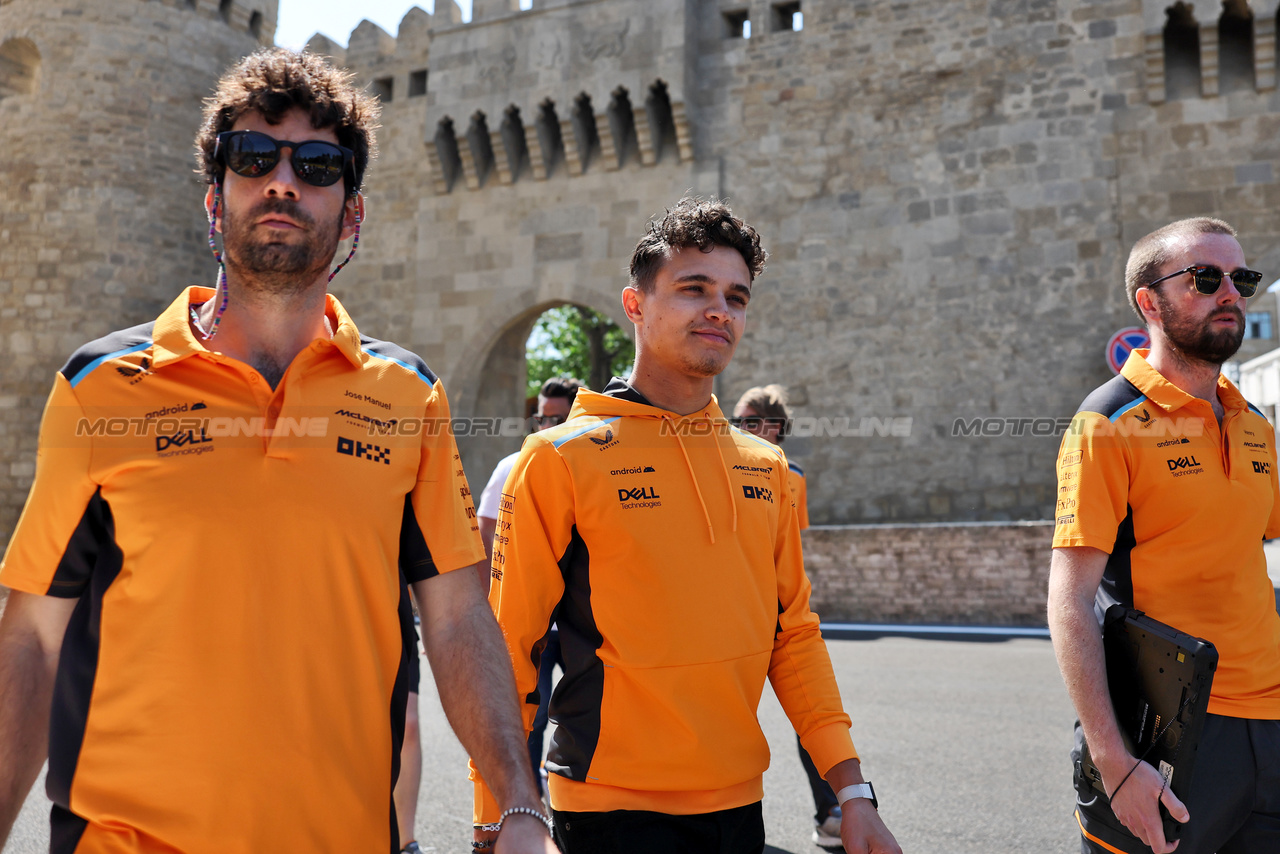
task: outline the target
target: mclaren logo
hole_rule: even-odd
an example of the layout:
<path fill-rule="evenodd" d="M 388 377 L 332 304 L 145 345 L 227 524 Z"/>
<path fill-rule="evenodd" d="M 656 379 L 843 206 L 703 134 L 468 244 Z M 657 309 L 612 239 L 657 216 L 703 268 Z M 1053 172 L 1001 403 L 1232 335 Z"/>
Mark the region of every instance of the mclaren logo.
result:
<path fill-rule="evenodd" d="M 772 469 L 766 467 L 752 466 L 737 464 L 732 467 L 733 471 L 741 473 L 749 477 L 756 478 L 764 477 L 767 478 L 772 475 Z"/>

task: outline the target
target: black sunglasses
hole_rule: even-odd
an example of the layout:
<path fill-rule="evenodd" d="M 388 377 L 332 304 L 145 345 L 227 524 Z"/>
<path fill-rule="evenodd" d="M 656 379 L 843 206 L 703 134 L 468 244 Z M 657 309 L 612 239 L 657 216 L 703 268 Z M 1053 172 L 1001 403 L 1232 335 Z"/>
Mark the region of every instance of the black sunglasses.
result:
<path fill-rule="evenodd" d="M 275 139 L 264 133 L 248 130 L 222 132 L 218 134 L 214 157 L 238 175 L 250 178 L 264 177 L 272 172 L 279 162 L 283 148 L 291 148 L 290 164 L 296 176 L 305 183 L 319 187 L 331 186 L 339 181 L 354 159 L 354 151 L 329 141 L 313 140 L 298 142 Z M 352 186 L 358 188 L 358 180 Z"/>
<path fill-rule="evenodd" d="M 1167 275 L 1150 283 L 1147 287 L 1152 287 L 1168 279 L 1187 273 L 1192 275 L 1196 289 L 1200 294 L 1209 295 L 1216 293 L 1225 277 L 1230 277 L 1241 297 L 1246 299 L 1254 296 L 1261 281 L 1263 274 L 1259 272 L 1241 268 L 1228 274 L 1213 265 L 1192 265 L 1186 268 Z"/>

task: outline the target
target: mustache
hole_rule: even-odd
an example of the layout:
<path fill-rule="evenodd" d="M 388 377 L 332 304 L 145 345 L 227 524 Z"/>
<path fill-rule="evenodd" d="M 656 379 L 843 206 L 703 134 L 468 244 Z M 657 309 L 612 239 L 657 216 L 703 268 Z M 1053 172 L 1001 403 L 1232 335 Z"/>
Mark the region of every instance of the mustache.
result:
<path fill-rule="evenodd" d="M 257 205 L 250 211 L 249 219 L 256 220 L 267 214 L 279 214 L 287 216 L 300 224 L 307 226 L 314 226 L 314 219 L 302 209 L 298 203 L 289 199 L 278 197 L 265 199 Z"/>
<path fill-rule="evenodd" d="M 1212 313 L 1208 319 L 1213 320 L 1226 317 L 1232 317 L 1238 320 L 1243 324 L 1244 320 L 1244 313 L 1238 306 L 1233 305 L 1216 312 Z"/>

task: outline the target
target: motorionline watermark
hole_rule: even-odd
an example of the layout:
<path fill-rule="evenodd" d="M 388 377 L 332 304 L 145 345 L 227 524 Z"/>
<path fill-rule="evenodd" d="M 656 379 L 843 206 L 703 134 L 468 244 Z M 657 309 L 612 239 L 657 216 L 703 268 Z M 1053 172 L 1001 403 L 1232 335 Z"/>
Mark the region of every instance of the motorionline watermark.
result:
<path fill-rule="evenodd" d="M 342 417 L 322 416 L 280 417 L 272 421 L 264 416 L 245 416 L 81 417 L 76 423 L 75 436 L 84 438 L 165 437 L 192 432 L 210 438 L 327 437 L 335 423 L 345 428 L 356 426 L 369 436 L 378 437 L 452 436 L 460 438 L 519 438 L 536 431 L 538 426 L 533 419 L 512 417 L 394 418 L 380 419 L 361 414 L 345 413 Z M 912 434 L 913 418 L 909 416 L 800 416 L 792 419 L 788 435 L 803 438 L 841 438 L 908 437 Z M 729 433 L 729 422 L 700 419 L 663 419 L 659 427 L 660 435 L 696 436 Z"/>
<path fill-rule="evenodd" d="M 1147 421 L 1133 420 L 1116 421 L 1070 417 L 1015 416 L 1011 417 L 989 417 L 957 418 L 951 423 L 951 438 L 1044 437 L 1060 437 L 1068 433 L 1077 436 L 1087 433 L 1093 436 L 1108 437 L 1154 436 L 1161 437 L 1197 437 L 1204 434 L 1205 420 L 1198 417 L 1181 417 L 1177 418 L 1149 417 Z"/>

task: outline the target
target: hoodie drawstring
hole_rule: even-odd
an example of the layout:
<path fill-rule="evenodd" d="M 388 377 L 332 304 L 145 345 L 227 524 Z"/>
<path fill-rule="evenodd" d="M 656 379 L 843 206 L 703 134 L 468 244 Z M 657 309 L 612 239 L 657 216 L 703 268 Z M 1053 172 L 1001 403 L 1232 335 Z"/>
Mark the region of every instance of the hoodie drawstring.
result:
<path fill-rule="evenodd" d="M 729 474 L 728 467 L 723 454 L 723 450 L 720 442 L 718 430 L 713 430 L 713 441 L 717 449 L 721 464 L 721 469 L 724 476 L 730 504 L 733 509 L 732 531 L 736 533 L 738 529 L 738 514 L 736 497 L 733 491 L 733 485 Z M 714 426 L 718 427 L 720 422 L 713 422 Z"/>
<path fill-rule="evenodd" d="M 702 508 L 707 525 L 711 543 L 715 543 L 714 529 L 707 505 L 701 491 L 699 482 L 686 448 L 681 438 L 681 432 L 673 419 L 664 414 L 661 418 L 669 424 L 680 448 L 695 488 L 695 492 Z M 738 518 L 737 503 L 732 492 L 732 484 L 722 449 L 715 430 L 712 431 L 712 438 L 717 450 L 728 493 L 729 499 L 733 512 L 732 531 L 737 532 Z M 716 421 L 711 423 L 716 427 Z"/>
<path fill-rule="evenodd" d="M 699 483 L 686 448 L 680 436 L 680 431 L 674 420 L 664 414 L 662 417 L 664 422 L 668 422 L 680 448 L 695 488 L 696 493 L 704 514 L 712 544 L 715 544 L 714 530 L 707 506 L 700 489 Z"/>

